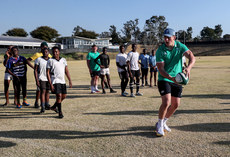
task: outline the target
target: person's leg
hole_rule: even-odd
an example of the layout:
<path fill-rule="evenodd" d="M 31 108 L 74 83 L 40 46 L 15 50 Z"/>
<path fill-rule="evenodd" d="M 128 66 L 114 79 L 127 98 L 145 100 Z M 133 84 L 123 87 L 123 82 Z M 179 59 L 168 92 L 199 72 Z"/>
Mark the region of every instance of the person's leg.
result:
<path fill-rule="evenodd" d="M 138 71 L 135 71 L 136 83 L 136 95 L 138 96 L 142 96 L 143 94 L 139 92 L 140 85 L 139 81 L 140 83 L 140 70 L 136 70 Z"/>
<path fill-rule="evenodd" d="M 40 87 L 37 87 L 36 94 L 36 96 L 34 106 L 35 108 L 39 108 L 38 102 L 39 100 L 40 94 L 40 90 L 38 88 Z"/>
<path fill-rule="evenodd" d="M 156 81 L 157 75 L 157 71 L 154 71 L 154 86 L 156 86 Z"/>
<path fill-rule="evenodd" d="M 15 94 L 16 100 L 16 106 L 17 108 L 21 108 L 20 101 L 20 80 L 19 82 L 18 78 L 14 77 L 13 80 L 14 96 Z"/>
<path fill-rule="evenodd" d="M 40 88 L 40 95 L 41 107 L 41 111 L 39 112 L 44 113 L 45 111 L 45 101 L 46 89 Z"/>
<path fill-rule="evenodd" d="M 102 75 L 100 76 L 101 78 L 101 85 L 103 93 L 104 94 L 106 94 L 104 87 L 105 75 L 100 74 Z"/>
<path fill-rule="evenodd" d="M 152 81 L 153 73 L 154 72 L 150 71 L 150 87 L 152 87 Z M 155 81 L 155 80 L 154 79 L 154 81 Z"/>
<path fill-rule="evenodd" d="M 144 72 L 144 68 L 141 68 L 142 80 L 142 87 L 144 87 L 144 79 L 145 73 Z M 137 83 L 137 80 L 136 81 Z"/>
<path fill-rule="evenodd" d="M 135 94 L 134 96 L 133 92 L 134 78 L 133 74 L 134 74 L 132 70 L 131 69 L 132 77 L 130 77 L 130 83 L 129 81 L 130 91 L 131 92 L 130 95 L 131 97 L 135 97 Z"/>
<path fill-rule="evenodd" d="M 148 67 L 145 72 L 145 86 L 146 86 L 150 85 L 148 83 Z"/>
<path fill-rule="evenodd" d="M 45 109 L 48 110 L 50 109 L 49 99 L 50 95 L 49 93 L 49 89 L 46 89 L 45 94 Z"/>
<path fill-rule="evenodd" d="M 27 103 L 27 79 L 25 75 L 24 77 L 22 77 L 20 78 L 20 82 L 22 87 L 23 101 L 23 105 L 28 106 L 31 104 Z"/>
<path fill-rule="evenodd" d="M 9 90 L 10 80 L 4 80 L 4 90 L 6 102 L 5 102 L 4 106 L 9 104 Z"/>
<path fill-rule="evenodd" d="M 96 75 L 94 78 L 94 87 L 96 91 L 96 92 L 100 92 L 98 89 L 98 85 L 99 75 Z"/>

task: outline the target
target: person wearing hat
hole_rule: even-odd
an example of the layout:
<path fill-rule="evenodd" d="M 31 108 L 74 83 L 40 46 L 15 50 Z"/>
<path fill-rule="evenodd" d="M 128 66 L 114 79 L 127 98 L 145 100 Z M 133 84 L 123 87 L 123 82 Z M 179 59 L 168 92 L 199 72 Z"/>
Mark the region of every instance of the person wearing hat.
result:
<path fill-rule="evenodd" d="M 192 68 L 195 63 L 195 58 L 192 52 L 188 49 L 186 45 L 183 44 L 178 41 L 176 41 L 175 31 L 171 28 L 167 28 L 164 32 L 164 43 L 160 46 L 159 47 L 156 53 L 156 62 L 158 69 L 159 72 L 158 77 L 158 89 L 161 96 L 162 102 L 161 107 L 160 105 L 158 117 L 159 119 L 157 123 L 156 124 L 156 135 L 159 136 L 164 136 L 165 132 L 163 131 L 170 132 L 171 132 L 171 130 L 166 124 L 167 121 L 173 114 L 176 110 L 179 105 L 180 105 L 180 101 L 182 92 L 182 86 L 176 83 L 175 76 L 180 72 L 182 72 L 182 57 L 184 56 L 189 59 L 188 65 L 184 70 L 184 71 L 189 78 L 190 76 L 190 72 Z"/>
<path fill-rule="evenodd" d="M 42 50 L 45 48 L 48 48 L 48 46 L 47 42 L 42 42 L 40 46 L 41 50 L 41 51 L 36 53 L 32 56 L 26 59 L 29 61 L 34 61 L 38 58 L 43 56 Z M 37 87 L 36 93 L 36 97 L 34 105 L 35 108 L 39 108 L 38 101 L 39 101 L 40 93 L 39 87 Z M 49 58 L 53 58 L 52 57 L 49 53 Z"/>

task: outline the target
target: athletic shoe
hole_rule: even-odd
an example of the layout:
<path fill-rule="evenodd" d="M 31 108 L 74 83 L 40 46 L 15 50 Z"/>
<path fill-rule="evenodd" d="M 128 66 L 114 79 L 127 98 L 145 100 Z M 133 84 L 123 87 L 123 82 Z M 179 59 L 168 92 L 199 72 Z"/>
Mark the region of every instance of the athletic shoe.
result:
<path fill-rule="evenodd" d="M 100 92 L 100 90 L 96 89 L 95 88 L 95 92 L 98 93 Z"/>
<path fill-rule="evenodd" d="M 144 87 L 144 84 L 140 85 L 143 87 Z"/>
<path fill-rule="evenodd" d="M 45 110 L 50 110 L 50 105 L 48 104 L 49 105 L 45 105 Z"/>
<path fill-rule="evenodd" d="M 171 132 L 171 129 L 165 124 L 162 126 L 164 127 L 164 131 L 169 132 Z"/>
<path fill-rule="evenodd" d="M 145 83 L 145 86 L 149 86 L 149 84 L 147 83 Z"/>
<path fill-rule="evenodd" d="M 107 91 L 103 90 L 102 94 L 106 94 L 106 92 Z"/>
<path fill-rule="evenodd" d="M 35 108 L 39 108 L 39 107 L 38 103 L 35 102 L 34 106 Z"/>
<path fill-rule="evenodd" d="M 58 118 L 63 118 L 64 117 L 62 113 L 63 112 L 59 112 L 59 114 Z"/>
<path fill-rule="evenodd" d="M 42 107 L 40 113 L 44 113 L 45 112 L 45 108 Z"/>
<path fill-rule="evenodd" d="M 126 95 L 130 94 L 128 92 L 124 91 L 124 94 Z"/>
<path fill-rule="evenodd" d="M 110 93 L 117 93 L 117 91 L 116 91 L 111 88 L 110 91 Z"/>
<path fill-rule="evenodd" d="M 156 136 L 161 137 L 165 135 L 164 130 L 164 128 L 160 126 L 158 126 L 158 121 L 156 124 Z"/>
<path fill-rule="evenodd" d="M 57 113 L 58 113 L 58 111 L 56 107 L 52 106 L 50 109 Z"/>
<path fill-rule="evenodd" d="M 128 96 L 124 93 L 122 93 L 121 96 L 126 97 Z"/>
<path fill-rule="evenodd" d="M 96 93 L 96 91 L 91 91 L 91 95 L 92 94 Z"/>
<path fill-rule="evenodd" d="M 132 93 L 131 92 L 130 97 L 134 97 L 136 96 Z"/>
<path fill-rule="evenodd" d="M 137 91 L 136 96 L 143 96 L 143 94 L 138 92 Z"/>
<path fill-rule="evenodd" d="M 6 103 L 0 106 L 2 106 L 3 107 L 9 105 Z"/>
<path fill-rule="evenodd" d="M 22 108 L 22 105 L 18 104 L 17 103 L 16 108 L 20 108 L 18 109 Z"/>
<path fill-rule="evenodd" d="M 23 105 L 28 106 L 30 106 L 30 104 L 25 101 L 24 100 Z"/>

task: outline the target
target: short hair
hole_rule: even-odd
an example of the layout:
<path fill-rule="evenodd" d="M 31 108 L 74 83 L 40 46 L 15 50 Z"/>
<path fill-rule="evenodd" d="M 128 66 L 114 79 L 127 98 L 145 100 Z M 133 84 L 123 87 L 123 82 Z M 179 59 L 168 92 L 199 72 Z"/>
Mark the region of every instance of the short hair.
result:
<path fill-rule="evenodd" d="M 11 49 L 11 50 L 15 49 L 19 50 L 17 46 L 13 46 Z"/>
<path fill-rule="evenodd" d="M 49 50 L 49 48 L 45 48 L 41 50 L 44 52 L 46 50 L 50 51 Z"/>
<path fill-rule="evenodd" d="M 95 45 L 95 43 L 93 46 L 92 44 L 92 48 L 97 46 Z"/>
<path fill-rule="evenodd" d="M 124 48 L 124 45 L 120 45 L 119 48 L 120 50 L 123 46 Z"/>
<path fill-rule="evenodd" d="M 107 50 L 107 47 L 103 47 L 103 52 L 104 52 L 106 48 Z"/>
<path fill-rule="evenodd" d="M 133 42 L 132 47 L 133 47 L 138 44 L 134 43 Z"/>
<path fill-rule="evenodd" d="M 60 48 L 58 46 L 54 46 L 52 49 L 53 52 L 54 49 L 58 49 L 60 52 Z"/>
<path fill-rule="evenodd" d="M 47 42 L 42 42 L 40 46 L 41 47 L 47 46 L 48 48 L 48 46 Z"/>

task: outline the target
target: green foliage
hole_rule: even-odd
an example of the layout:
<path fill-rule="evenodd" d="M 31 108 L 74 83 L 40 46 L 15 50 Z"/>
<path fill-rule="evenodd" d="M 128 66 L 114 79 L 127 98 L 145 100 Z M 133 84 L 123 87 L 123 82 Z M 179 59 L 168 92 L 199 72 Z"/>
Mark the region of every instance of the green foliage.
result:
<path fill-rule="evenodd" d="M 185 41 L 183 42 L 187 41 L 190 41 L 192 38 L 192 34 L 193 30 L 192 32 L 192 27 L 188 27 L 187 31 L 181 30 L 180 30 L 177 32 L 176 33 L 177 39 L 181 41 Z"/>
<path fill-rule="evenodd" d="M 99 36 L 99 38 L 110 38 L 111 36 L 110 32 L 102 32 Z"/>
<path fill-rule="evenodd" d="M 140 37 L 141 31 L 140 33 L 140 28 L 138 27 L 139 21 L 138 19 L 133 20 L 135 21 L 131 20 L 130 20 L 125 23 L 124 24 L 123 29 L 121 30 L 124 35 L 123 39 L 125 43 L 126 42 L 130 42 L 133 36 L 133 38 L 135 43 L 137 42 L 139 35 Z"/>
<path fill-rule="evenodd" d="M 58 31 L 48 26 L 41 26 L 37 28 L 31 32 L 30 33 L 30 34 L 32 37 L 47 41 L 49 42 L 54 41 L 56 40 L 54 39 L 61 35 L 58 34 Z"/>
<path fill-rule="evenodd" d="M 116 26 L 112 25 L 111 25 L 109 30 L 111 35 L 112 41 L 111 39 L 112 44 L 120 44 L 121 42 L 120 32 L 117 32 Z"/>
<path fill-rule="evenodd" d="M 100 35 L 94 32 L 95 31 L 90 31 L 83 28 L 79 26 L 78 26 L 74 28 L 73 32 L 73 36 L 77 36 L 84 37 L 92 39 L 95 39 Z"/>
<path fill-rule="evenodd" d="M 12 29 L 7 31 L 4 35 L 12 36 L 27 37 L 28 35 L 28 33 L 22 28 L 14 28 Z"/>
<path fill-rule="evenodd" d="M 144 28 L 144 32 L 145 30 L 147 37 L 146 35 L 146 39 L 142 39 L 142 42 L 144 42 L 144 44 L 151 45 L 159 44 L 159 43 L 163 42 L 163 34 L 165 29 L 167 28 L 168 24 L 169 23 L 165 22 L 165 17 L 163 16 L 152 16 L 150 19 L 146 20 Z"/>
<path fill-rule="evenodd" d="M 209 28 L 208 26 L 203 28 L 201 32 L 200 33 L 201 37 L 203 40 L 206 39 L 210 40 L 214 39 L 218 39 L 221 38 L 222 33 L 223 31 L 221 27 L 221 25 L 217 25 L 216 24 L 215 29 Z"/>

